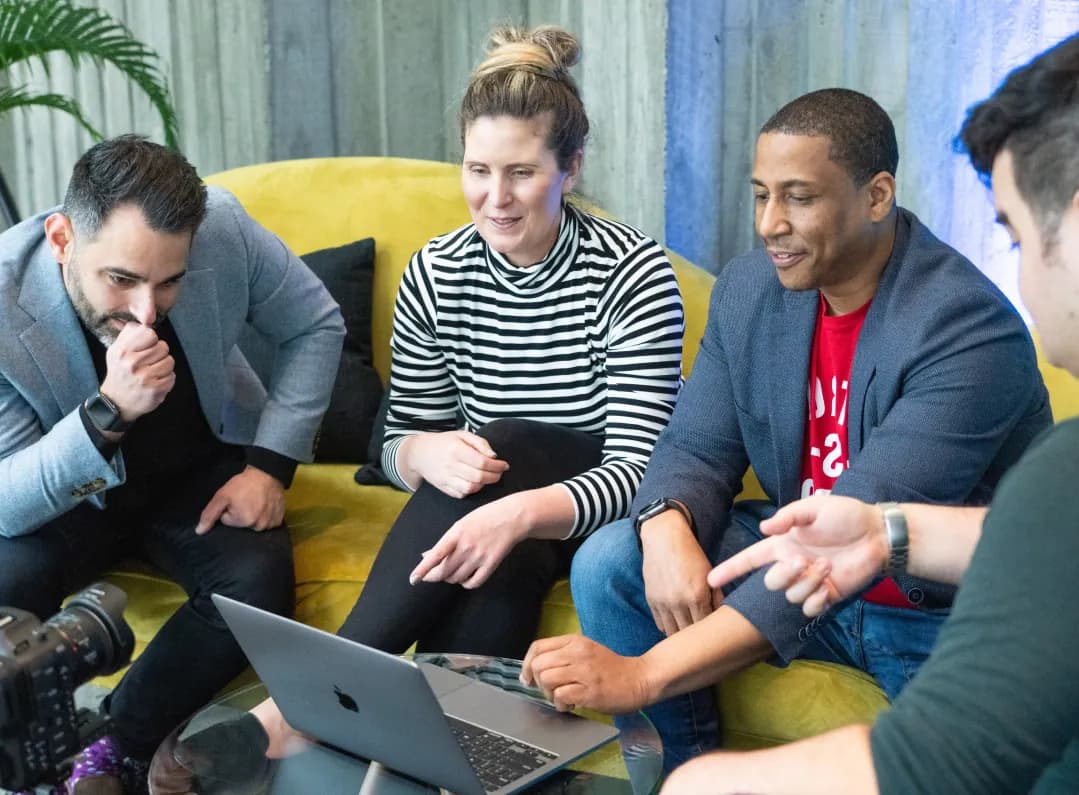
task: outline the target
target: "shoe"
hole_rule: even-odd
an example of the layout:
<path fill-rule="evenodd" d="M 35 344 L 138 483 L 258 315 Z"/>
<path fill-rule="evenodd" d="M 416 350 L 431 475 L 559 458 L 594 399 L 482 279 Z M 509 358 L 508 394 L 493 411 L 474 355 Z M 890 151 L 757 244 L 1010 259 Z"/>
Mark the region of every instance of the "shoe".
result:
<path fill-rule="evenodd" d="M 148 778 L 149 764 L 129 757 L 122 757 L 111 737 L 106 735 L 80 751 L 74 759 L 72 772 L 66 783 L 66 789 L 57 791 L 62 795 L 148 795 Z"/>
<path fill-rule="evenodd" d="M 120 779 L 122 768 L 122 760 L 111 737 L 105 736 L 84 748 L 75 756 L 72 772 L 66 783 L 68 795 L 124 795 L 123 787 Z"/>

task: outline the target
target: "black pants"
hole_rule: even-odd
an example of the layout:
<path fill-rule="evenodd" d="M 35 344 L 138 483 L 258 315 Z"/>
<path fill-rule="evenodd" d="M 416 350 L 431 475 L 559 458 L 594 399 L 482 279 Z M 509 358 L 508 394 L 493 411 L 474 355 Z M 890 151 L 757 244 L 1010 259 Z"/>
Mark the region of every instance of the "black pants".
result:
<path fill-rule="evenodd" d="M 216 592 L 289 616 L 294 605 L 294 577 L 290 538 L 284 526 L 259 533 L 218 524 L 202 537 L 193 532 L 201 512 L 218 488 L 243 469 L 242 455 L 230 455 L 195 468 L 182 481 L 156 491 L 150 507 L 134 512 L 121 498 L 103 512 L 84 504 L 29 534 L 14 539 L 0 538 L 0 604 L 30 610 L 44 621 L 58 610 L 63 598 L 95 580 L 122 558 L 140 558 L 158 567 L 182 586 L 189 598 L 156 635 L 107 700 L 106 707 L 112 719 L 114 737 L 124 755 L 147 761 L 170 730 L 209 700 L 248 664 L 209 597 Z"/>
<path fill-rule="evenodd" d="M 527 539 L 516 545 L 480 589 L 467 590 L 458 585 L 443 583 L 409 583 L 408 576 L 418 563 L 422 552 L 432 547 L 455 522 L 479 506 L 513 493 L 560 482 L 601 463 L 602 439 L 579 431 L 532 421 L 512 419 L 494 421 L 479 431 L 500 458 L 511 464 L 500 480 L 463 499 L 451 498 L 426 482 L 420 486 L 402 511 L 381 548 L 358 601 L 337 634 L 385 651 L 400 654 L 416 641 L 418 651 L 459 652 L 522 658 L 536 632 L 543 600 L 554 581 L 568 574 L 570 561 L 580 542 Z"/>

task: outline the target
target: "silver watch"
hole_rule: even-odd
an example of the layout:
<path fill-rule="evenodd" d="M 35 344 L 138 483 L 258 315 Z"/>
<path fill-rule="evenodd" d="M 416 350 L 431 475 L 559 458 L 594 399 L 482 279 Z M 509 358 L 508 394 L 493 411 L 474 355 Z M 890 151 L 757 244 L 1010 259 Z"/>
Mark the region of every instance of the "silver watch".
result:
<path fill-rule="evenodd" d="M 888 559 L 885 573 L 893 575 L 905 572 L 909 556 L 909 534 L 906 518 L 898 503 L 892 502 L 879 503 L 884 520 L 886 538 L 888 546 Z"/>

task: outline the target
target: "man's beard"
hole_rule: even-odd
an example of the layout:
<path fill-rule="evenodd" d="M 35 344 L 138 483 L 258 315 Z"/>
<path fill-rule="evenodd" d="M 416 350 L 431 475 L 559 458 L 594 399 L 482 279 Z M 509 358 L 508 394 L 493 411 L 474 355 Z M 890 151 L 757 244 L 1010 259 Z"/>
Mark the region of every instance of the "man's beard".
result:
<path fill-rule="evenodd" d="M 124 322 L 139 322 L 131 313 L 124 311 L 101 313 L 94 309 L 82 288 L 79 269 L 73 256 L 65 268 L 69 275 L 68 282 L 68 292 L 77 315 L 85 327 L 107 348 L 116 340 L 119 331 L 112 325 L 112 321 L 117 320 Z M 166 318 L 166 313 L 157 312 L 153 326 L 155 328 Z"/>

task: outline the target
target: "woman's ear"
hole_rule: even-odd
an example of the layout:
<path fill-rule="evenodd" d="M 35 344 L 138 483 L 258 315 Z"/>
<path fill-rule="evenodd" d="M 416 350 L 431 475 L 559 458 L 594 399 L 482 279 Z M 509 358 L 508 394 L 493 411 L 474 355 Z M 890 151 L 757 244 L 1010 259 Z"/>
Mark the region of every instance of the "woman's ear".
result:
<path fill-rule="evenodd" d="M 581 150 L 575 152 L 567 169 L 564 173 L 565 174 L 562 189 L 563 195 L 570 193 L 579 181 L 583 154 Z"/>

